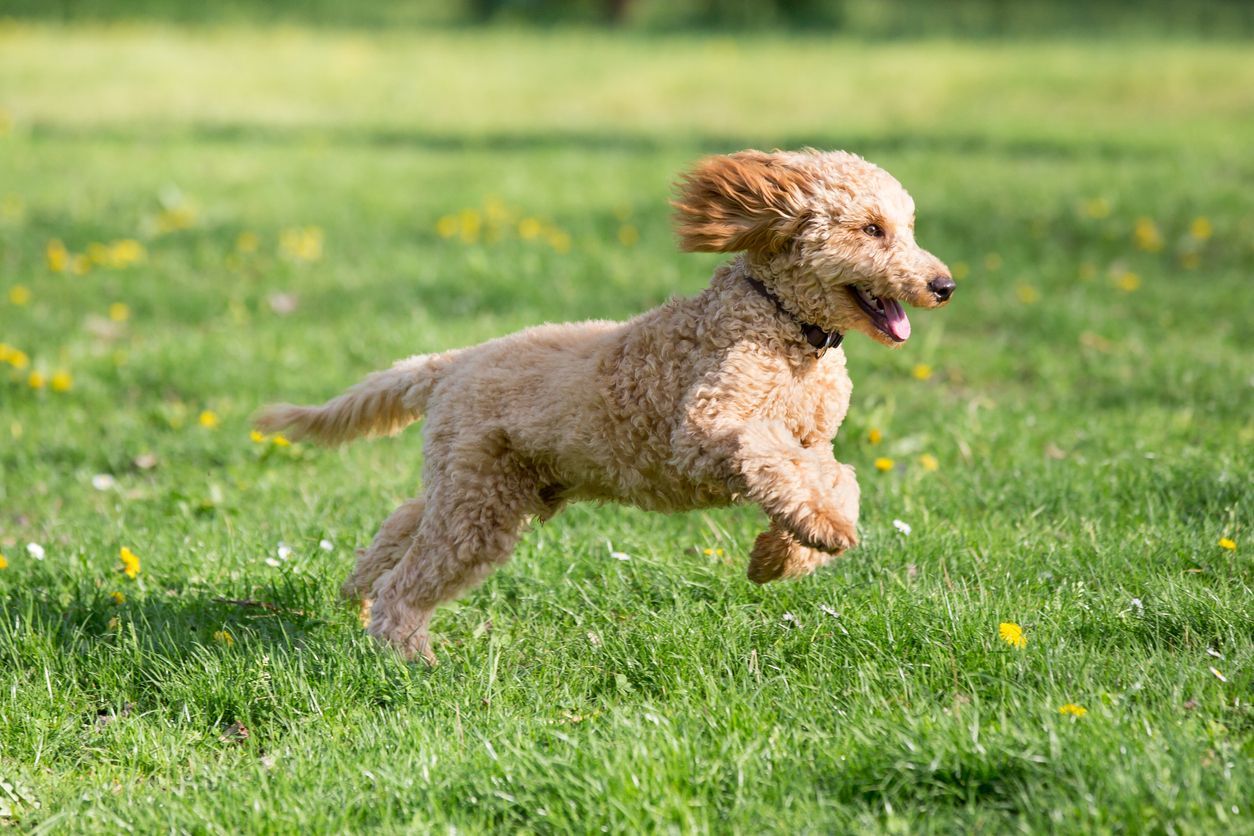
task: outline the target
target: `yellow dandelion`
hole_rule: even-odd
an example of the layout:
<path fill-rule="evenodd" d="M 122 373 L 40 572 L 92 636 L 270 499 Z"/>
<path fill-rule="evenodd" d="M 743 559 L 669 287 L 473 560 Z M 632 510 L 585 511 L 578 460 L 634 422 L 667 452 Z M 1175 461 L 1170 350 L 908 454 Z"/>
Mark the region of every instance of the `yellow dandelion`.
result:
<path fill-rule="evenodd" d="M 558 230 L 552 230 L 548 235 L 547 240 L 549 244 L 554 250 L 560 254 L 565 254 L 570 251 L 572 242 L 570 235 L 564 231 Z"/>
<path fill-rule="evenodd" d="M 618 234 L 618 239 L 621 245 L 625 247 L 631 247 L 638 243 L 640 236 L 636 227 L 631 224 L 624 224 L 619 227 Z"/>
<path fill-rule="evenodd" d="M 465 209 L 460 212 L 457 219 L 460 236 L 463 242 L 468 244 L 477 242 L 482 225 L 482 219 L 479 212 L 474 209 Z"/>
<path fill-rule="evenodd" d="M 437 234 L 444 238 L 450 238 L 457 234 L 459 226 L 457 218 L 452 215 L 444 215 L 437 221 L 436 228 Z"/>
<path fill-rule="evenodd" d="M 964 261 L 954 262 L 951 268 L 951 275 L 956 281 L 960 281 L 968 276 L 970 271 L 970 268 L 968 263 Z"/>
<path fill-rule="evenodd" d="M 195 208 L 186 204 L 181 204 L 163 210 L 156 219 L 156 225 L 158 232 L 164 233 L 188 229 L 195 225 L 197 218 L 197 212 Z"/>
<path fill-rule="evenodd" d="M 118 268 L 124 268 L 145 260 L 147 254 L 144 246 L 138 241 L 134 239 L 123 239 L 111 243 L 108 248 L 108 263 L 112 266 Z"/>
<path fill-rule="evenodd" d="M 1024 304 L 1036 304 L 1040 299 L 1040 294 L 1036 287 L 1026 284 L 1019 284 L 1016 288 L 1016 295 L 1020 302 Z"/>
<path fill-rule="evenodd" d="M 11 303 L 18 306 L 26 305 L 31 300 L 31 292 L 28 287 L 22 284 L 18 284 L 9 289 L 8 298 Z"/>
<path fill-rule="evenodd" d="M 1224 537 L 1219 540 L 1218 544 L 1220 548 L 1230 551 L 1235 551 L 1237 547 L 1237 543 L 1231 538 Z"/>
<path fill-rule="evenodd" d="M 49 385 L 52 391 L 62 393 L 70 391 L 73 385 L 73 380 L 71 374 L 64 370 L 57 370 L 51 377 L 49 381 Z"/>
<path fill-rule="evenodd" d="M 45 386 L 46 380 L 44 374 L 38 371 L 33 371 L 28 375 L 27 382 L 28 386 L 33 389 L 41 389 Z"/>
<path fill-rule="evenodd" d="M 317 261 L 323 256 L 323 249 L 324 235 L 321 228 L 314 226 L 309 227 L 285 229 L 280 236 L 280 253 L 291 261 L 306 263 Z"/>
<path fill-rule="evenodd" d="M 1086 216 L 1095 219 L 1102 219 L 1108 217 L 1111 211 L 1111 204 L 1105 197 L 1098 197 L 1085 201 L 1083 207 L 1083 211 Z"/>
<path fill-rule="evenodd" d="M 1156 224 L 1151 218 L 1142 216 L 1136 220 L 1134 230 L 1134 240 L 1139 249 L 1149 252 L 1157 252 L 1163 249 L 1163 241 L 1162 236 Z"/>
<path fill-rule="evenodd" d="M 716 557 L 722 557 L 726 554 L 722 548 L 705 548 L 703 551 L 706 556 Z"/>
<path fill-rule="evenodd" d="M 235 243 L 235 251 L 241 254 L 250 254 L 255 252 L 259 249 L 260 243 L 260 239 L 258 235 L 250 231 L 244 231 L 238 234 Z"/>
<path fill-rule="evenodd" d="M 921 468 L 926 471 L 931 472 L 938 470 L 939 466 L 939 461 L 934 455 L 927 453 L 919 455 L 918 462 Z"/>
<path fill-rule="evenodd" d="M 126 602 L 125 595 L 120 591 L 115 591 L 110 593 L 110 597 L 116 605 L 121 605 Z"/>
<path fill-rule="evenodd" d="M 912 375 L 916 380 L 925 381 L 931 378 L 933 371 L 931 366 L 927 364 L 918 364 L 913 367 Z"/>
<path fill-rule="evenodd" d="M 250 432 L 250 440 L 254 443 L 260 444 L 264 443 L 268 440 L 268 436 L 255 429 Z"/>
<path fill-rule="evenodd" d="M 53 272 L 63 272 L 68 268 L 70 259 L 70 254 L 68 250 L 60 240 L 53 239 L 46 244 L 45 251 L 45 256 L 48 269 Z"/>
<path fill-rule="evenodd" d="M 283 434 L 277 434 L 272 437 L 271 442 L 275 447 L 288 447 L 292 444 Z"/>
<path fill-rule="evenodd" d="M 115 322 L 123 322 L 128 320 L 130 316 L 130 309 L 126 304 L 119 302 L 115 302 L 110 305 L 108 311 L 109 319 Z"/>
<path fill-rule="evenodd" d="M 235 643 L 235 639 L 229 631 L 225 630 L 214 631 L 212 635 L 213 640 L 227 647 L 232 647 Z"/>
<path fill-rule="evenodd" d="M 218 427 L 220 423 L 220 419 L 216 412 L 209 410 L 203 410 L 198 417 L 198 422 L 201 427 L 208 429 L 214 429 Z"/>
<path fill-rule="evenodd" d="M 874 467 L 881 472 L 886 472 L 891 470 L 894 466 L 894 462 L 891 458 L 883 457 L 875 458 Z"/>
<path fill-rule="evenodd" d="M 111 265 L 111 260 L 109 247 L 99 242 L 94 242 L 88 245 L 85 255 L 90 262 L 95 265 Z"/>
<path fill-rule="evenodd" d="M 1141 280 L 1138 275 L 1127 270 L 1116 279 L 1116 285 L 1122 292 L 1129 293 L 1136 291 L 1141 285 Z"/>
<path fill-rule="evenodd" d="M 538 237 L 543 231 L 543 224 L 537 219 L 528 217 L 521 220 L 518 225 L 518 235 L 524 240 L 532 240 Z"/>
<path fill-rule="evenodd" d="M 483 207 L 484 213 L 488 220 L 495 223 L 504 219 L 509 215 L 509 211 L 501 199 L 495 196 L 489 196 L 484 200 Z"/>
<path fill-rule="evenodd" d="M 997 253 L 990 253 L 985 256 L 984 262 L 986 269 L 993 271 L 998 269 L 1004 264 L 1002 257 Z"/>
<path fill-rule="evenodd" d="M 879 444 L 883 438 L 882 432 L 877 428 L 871 428 L 867 434 L 867 441 L 873 445 Z"/>
<path fill-rule="evenodd" d="M 122 572 L 129 578 L 134 580 L 141 571 L 140 559 L 132 550 L 125 546 L 120 548 L 120 558 L 122 565 Z"/>
<path fill-rule="evenodd" d="M 9 350 L 5 359 L 12 368 L 19 370 L 25 369 L 29 364 L 29 356 L 22 350 L 13 348 Z"/>
<path fill-rule="evenodd" d="M 1077 704 L 1072 703 L 1068 703 L 1059 707 L 1058 713 L 1065 716 L 1069 715 L 1078 718 L 1083 717 L 1088 713 L 1086 708 Z"/>
<path fill-rule="evenodd" d="M 1207 240 L 1212 236 L 1213 232 L 1212 224 L 1208 218 L 1204 216 L 1199 216 L 1193 220 L 1190 226 L 1190 235 L 1197 240 Z"/>
<path fill-rule="evenodd" d="M 1009 645 L 1018 649 L 1023 649 L 1027 645 L 1027 640 L 1020 625 L 1012 622 L 1004 622 L 999 624 L 998 631 L 1000 638 Z"/>
<path fill-rule="evenodd" d="M 8 569 L 9 564 L 7 557 L 2 553 L 0 553 L 0 570 Z"/>

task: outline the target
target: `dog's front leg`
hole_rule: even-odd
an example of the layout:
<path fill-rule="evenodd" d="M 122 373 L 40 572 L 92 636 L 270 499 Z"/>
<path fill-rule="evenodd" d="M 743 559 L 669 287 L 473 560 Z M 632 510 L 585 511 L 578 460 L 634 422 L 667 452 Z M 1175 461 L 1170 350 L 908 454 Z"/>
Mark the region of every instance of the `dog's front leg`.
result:
<path fill-rule="evenodd" d="M 780 556 L 793 555 L 794 561 L 818 563 L 812 556 L 796 552 L 794 547 L 837 554 L 856 545 L 859 491 L 853 469 L 836 461 L 827 445 L 806 448 L 779 422 L 751 421 L 738 428 L 734 435 L 734 449 L 731 454 L 733 472 L 743 485 L 746 495 L 763 508 L 780 534 L 792 535 L 784 541 L 767 531 L 767 540 L 754 549 L 761 554 L 773 553 L 777 559 L 768 562 L 777 563 Z M 805 573 L 782 571 L 772 577 Z"/>

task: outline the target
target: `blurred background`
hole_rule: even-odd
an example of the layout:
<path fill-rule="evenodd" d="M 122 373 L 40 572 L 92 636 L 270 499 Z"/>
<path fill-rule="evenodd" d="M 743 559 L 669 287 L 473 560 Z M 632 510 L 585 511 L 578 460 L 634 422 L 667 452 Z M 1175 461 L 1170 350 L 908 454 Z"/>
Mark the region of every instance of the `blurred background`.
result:
<path fill-rule="evenodd" d="M 212 3 L 191 3 L 184 0 L 4 0 L 0 12 L 14 16 L 69 21 L 107 21 L 153 19 L 181 22 L 283 22 L 318 25 L 389 26 L 466 26 L 484 24 L 543 25 L 567 24 L 602 25 L 647 31 L 694 29 L 744 30 L 766 28 L 847 33 L 873 37 L 932 36 L 981 37 L 1057 34 L 1201 34 L 1225 36 L 1248 35 L 1254 25 L 1254 11 L 1246 0 L 1195 0 L 1187 3 L 1164 0 L 1030 0 L 953 0 L 944 3 L 925 0 L 401 0 L 346 3 L 329 0 L 224 0 Z"/>

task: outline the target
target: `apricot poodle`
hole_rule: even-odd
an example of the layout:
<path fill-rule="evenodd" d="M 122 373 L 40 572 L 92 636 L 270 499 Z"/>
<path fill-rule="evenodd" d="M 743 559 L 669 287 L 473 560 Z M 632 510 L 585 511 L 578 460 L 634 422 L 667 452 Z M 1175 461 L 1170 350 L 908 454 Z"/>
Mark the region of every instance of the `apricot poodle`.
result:
<path fill-rule="evenodd" d="M 683 250 L 742 254 L 717 269 L 708 287 L 692 298 L 676 299 L 626 322 L 594 321 L 539 326 L 472 347 L 404 359 L 321 406 L 273 405 L 260 412 L 256 426 L 334 445 L 359 436 L 393 434 L 426 414 L 422 496 L 405 503 L 385 521 L 343 588 L 344 595 L 361 600 L 369 631 L 409 656 L 434 661 L 427 626 L 436 607 L 475 584 L 508 559 L 528 519 L 548 519 L 571 500 L 617 501 L 663 512 L 756 502 L 771 520 L 752 548 L 747 576 L 755 582 L 805 575 L 856 544 L 860 493 L 853 468 L 835 460 L 831 443 L 847 411 L 851 390 L 841 339 L 854 330 L 890 347 L 904 342 L 912 331 L 901 302 L 932 309 L 946 303 L 956 286 L 944 264 L 914 242 L 914 201 L 892 175 L 851 153 L 745 151 L 706 159 L 681 179 L 674 207 Z"/>

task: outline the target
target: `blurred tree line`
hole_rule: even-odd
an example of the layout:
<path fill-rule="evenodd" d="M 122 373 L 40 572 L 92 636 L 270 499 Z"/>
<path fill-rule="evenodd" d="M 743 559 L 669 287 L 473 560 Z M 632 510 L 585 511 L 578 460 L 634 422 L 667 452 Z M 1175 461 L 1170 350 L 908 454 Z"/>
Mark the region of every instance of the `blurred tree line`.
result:
<path fill-rule="evenodd" d="M 495 24 L 518 25 L 603 25 L 645 30 L 754 30 L 766 28 L 806 31 L 839 32 L 872 37 L 932 36 L 965 37 L 1025 36 L 1051 34 L 1174 34 L 1237 37 L 1254 36 L 1254 0 L 0 0 L 0 18 L 31 18 L 69 21 L 160 20 L 194 23 L 273 22 L 374 27 Z"/>

